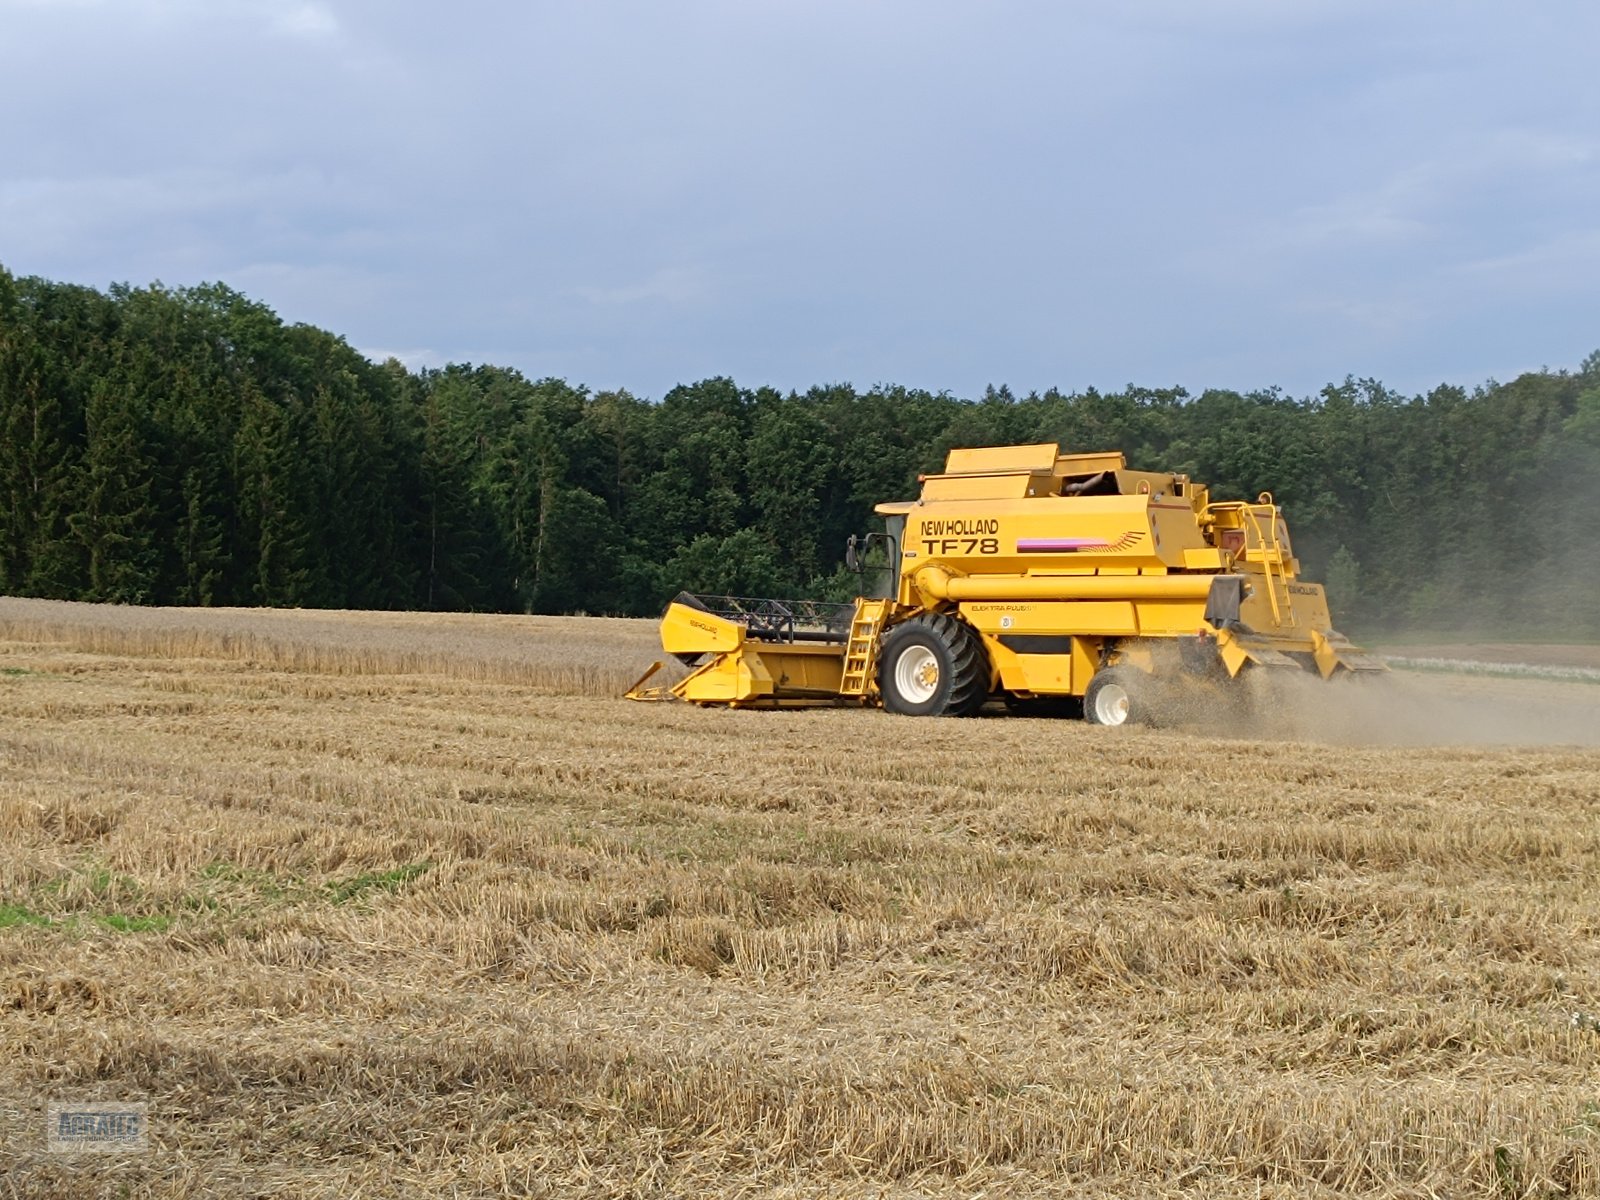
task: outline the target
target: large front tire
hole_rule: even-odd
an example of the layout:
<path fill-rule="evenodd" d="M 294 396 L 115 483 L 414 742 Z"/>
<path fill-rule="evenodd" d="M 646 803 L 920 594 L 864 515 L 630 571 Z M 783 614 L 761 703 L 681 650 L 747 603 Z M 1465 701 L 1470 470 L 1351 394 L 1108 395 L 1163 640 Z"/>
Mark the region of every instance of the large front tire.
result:
<path fill-rule="evenodd" d="M 886 711 L 912 716 L 973 716 L 989 697 L 990 666 L 979 635 L 962 621 L 944 614 L 927 614 L 902 623 L 887 633 L 879 656 L 878 685 Z"/>

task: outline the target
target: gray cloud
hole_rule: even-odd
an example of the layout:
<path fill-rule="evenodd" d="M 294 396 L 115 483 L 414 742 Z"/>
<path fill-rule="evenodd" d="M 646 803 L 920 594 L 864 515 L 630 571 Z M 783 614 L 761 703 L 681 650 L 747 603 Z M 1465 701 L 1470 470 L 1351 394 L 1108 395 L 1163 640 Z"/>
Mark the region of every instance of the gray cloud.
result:
<path fill-rule="evenodd" d="M 1600 343 L 1595 313 L 1600 109 L 1588 59 L 1600 14 L 1575 0 L 1518 12 L 1489 4 L 1145 0 L 1119 5 L 818 0 L 475 4 L 448 10 L 413 0 L 0 0 L 0 35 L 12 50 L 0 97 L 16 117 L 0 130 L 0 261 L 13 270 L 91 283 L 222 280 L 365 347 L 408 346 L 407 362 L 475 359 L 658 396 L 677 381 L 724 372 L 752 384 L 892 380 L 972 394 L 991 381 L 1026 387 L 1177 383 L 1310 390 L 1352 371 L 1410 389 L 1577 360 Z"/>

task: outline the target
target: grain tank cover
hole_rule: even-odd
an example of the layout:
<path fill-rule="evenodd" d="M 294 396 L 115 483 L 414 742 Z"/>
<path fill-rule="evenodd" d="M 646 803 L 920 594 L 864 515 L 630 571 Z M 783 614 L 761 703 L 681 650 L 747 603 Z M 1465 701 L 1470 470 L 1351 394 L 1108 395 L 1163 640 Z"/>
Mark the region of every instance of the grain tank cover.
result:
<path fill-rule="evenodd" d="M 943 474 L 921 476 L 923 500 L 1005 500 L 1054 494 L 1059 491 L 1060 480 L 1055 472 L 1058 450 L 1056 442 L 1018 446 L 952 449 L 948 453 Z"/>
<path fill-rule="evenodd" d="M 1061 455 L 1058 443 L 1043 443 L 1017 446 L 950 449 L 943 473 L 921 476 L 921 501 L 1013 500 L 1049 496 L 1109 495 L 1130 494 L 1138 489 L 1138 479 L 1130 480 L 1127 488 L 1119 486 L 1126 473 L 1126 459 L 1120 451 Z"/>
<path fill-rule="evenodd" d="M 1058 443 L 1042 443 L 1028 445 L 1001 447 L 959 448 L 948 451 L 944 475 L 958 475 L 1025 472 L 1053 472 L 1058 454 Z"/>

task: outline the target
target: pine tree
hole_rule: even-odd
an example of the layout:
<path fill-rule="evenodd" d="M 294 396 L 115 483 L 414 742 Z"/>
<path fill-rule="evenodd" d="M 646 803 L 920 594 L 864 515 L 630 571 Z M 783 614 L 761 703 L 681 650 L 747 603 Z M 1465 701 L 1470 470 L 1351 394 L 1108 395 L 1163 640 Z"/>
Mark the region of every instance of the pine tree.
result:
<path fill-rule="evenodd" d="M 88 445 L 83 459 L 82 508 L 67 519 L 75 537 L 83 544 L 88 563 L 89 586 L 83 598 L 105 602 L 139 604 L 157 601 L 157 577 L 160 564 L 152 490 L 155 459 L 152 455 L 148 415 L 135 399 L 121 392 L 109 378 L 95 387 L 87 413 Z"/>
<path fill-rule="evenodd" d="M 87 585 L 87 559 L 68 522 L 80 503 L 80 471 L 85 442 L 85 400 L 88 385 L 102 372 L 107 330 L 115 318 L 103 299 L 88 289 L 64 287 L 33 278 L 19 281 L 12 290 L 8 276 L 9 312 L 0 359 L 0 555 L 8 591 L 51 598 L 78 598 Z"/>

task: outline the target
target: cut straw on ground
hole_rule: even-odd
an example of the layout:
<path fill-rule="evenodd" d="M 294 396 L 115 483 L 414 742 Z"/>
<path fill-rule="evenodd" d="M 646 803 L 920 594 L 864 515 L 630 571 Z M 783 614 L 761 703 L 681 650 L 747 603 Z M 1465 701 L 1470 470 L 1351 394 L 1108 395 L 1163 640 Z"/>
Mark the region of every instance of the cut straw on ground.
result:
<path fill-rule="evenodd" d="M 1175 731 L 1133 731 L 1023 718 L 923 721 L 871 711 L 731 712 L 614 699 L 657 652 L 651 622 L 372 614 L 147 612 L 0 603 L 0 1196 L 970 1195 L 1535 1196 L 1600 1193 L 1600 752 L 1591 745 L 1452 744 L 1413 723 L 1404 746 L 1364 742 L 1368 721 L 1293 719 L 1248 735 L 1201 720 Z M 147 1101 L 152 1147 L 144 1154 L 62 1157 L 44 1149 L 43 1105 L 76 1098 Z M 1505 700 L 1594 720 L 1595 688 L 1556 681 L 1414 676 L 1404 703 L 1459 715 Z"/>

